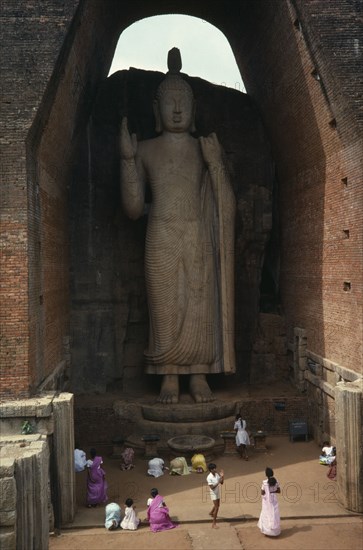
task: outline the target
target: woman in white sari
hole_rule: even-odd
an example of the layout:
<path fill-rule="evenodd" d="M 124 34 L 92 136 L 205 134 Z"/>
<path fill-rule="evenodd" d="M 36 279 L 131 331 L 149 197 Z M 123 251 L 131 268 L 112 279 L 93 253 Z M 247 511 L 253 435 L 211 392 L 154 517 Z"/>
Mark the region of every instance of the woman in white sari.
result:
<path fill-rule="evenodd" d="M 261 489 L 262 501 L 262 508 L 258 524 L 258 526 L 263 534 L 269 536 L 278 536 L 281 532 L 279 507 L 276 494 L 280 493 L 280 489 L 278 481 L 273 476 L 273 470 L 270 468 L 266 468 L 265 474 L 266 472 L 267 479 L 263 480 Z"/>

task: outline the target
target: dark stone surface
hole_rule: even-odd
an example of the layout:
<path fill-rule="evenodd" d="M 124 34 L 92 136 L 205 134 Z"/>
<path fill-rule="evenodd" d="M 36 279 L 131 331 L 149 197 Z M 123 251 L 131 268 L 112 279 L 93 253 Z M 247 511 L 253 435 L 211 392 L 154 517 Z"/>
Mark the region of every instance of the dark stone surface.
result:
<path fill-rule="evenodd" d="M 167 443 L 169 447 L 173 450 L 181 453 L 194 451 L 194 452 L 198 451 L 202 452 L 208 450 L 213 449 L 215 444 L 215 440 L 209 436 L 201 435 L 193 435 L 189 434 L 170 438 Z"/>
<path fill-rule="evenodd" d="M 121 210 L 119 172 L 118 133 L 122 116 L 128 115 L 129 129 L 141 140 L 155 136 L 152 102 L 158 85 L 164 75 L 160 73 L 132 69 L 116 73 L 104 82 L 93 110 L 92 119 L 80 153 L 71 193 L 71 240 L 73 244 L 72 261 L 72 333 L 73 388 L 77 391 L 99 390 L 103 392 L 116 386 L 125 391 L 135 388 L 156 391 L 158 381 L 143 374 L 143 350 L 147 347 L 148 329 L 148 316 L 143 261 L 147 214 L 134 223 Z M 235 279 L 237 379 L 248 380 L 249 362 L 259 306 L 259 291 L 264 253 L 271 226 L 272 198 L 272 165 L 269 147 L 256 107 L 249 97 L 235 90 L 211 84 L 198 78 L 188 78 L 197 101 L 196 136 L 216 132 L 225 152 L 237 201 L 236 244 L 235 251 Z"/>
<path fill-rule="evenodd" d="M 215 420 L 225 418 L 236 414 L 236 403 L 232 400 L 228 401 L 214 401 L 210 403 L 205 403 L 201 404 L 193 403 L 189 405 L 180 404 L 167 406 L 158 404 L 152 405 L 142 405 L 142 414 L 144 419 L 159 422 L 201 422 L 209 420 Z"/>

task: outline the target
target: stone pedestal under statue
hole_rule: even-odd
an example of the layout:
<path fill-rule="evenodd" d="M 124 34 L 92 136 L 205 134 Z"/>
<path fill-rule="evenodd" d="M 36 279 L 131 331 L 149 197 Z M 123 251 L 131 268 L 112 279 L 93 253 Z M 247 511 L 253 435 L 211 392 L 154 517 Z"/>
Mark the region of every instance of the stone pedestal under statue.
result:
<path fill-rule="evenodd" d="M 170 452 L 171 447 L 167 444 L 171 438 L 182 437 L 193 438 L 201 436 L 214 439 L 213 453 L 223 452 L 224 444 L 220 434 L 233 426 L 235 415 L 238 405 L 238 401 L 215 401 L 203 404 L 183 403 L 167 406 L 157 403 L 151 404 L 139 402 L 132 405 L 132 414 L 127 403 L 120 400 L 114 403 L 114 409 L 116 414 L 121 417 L 127 412 L 132 415 L 134 426 L 132 435 L 127 439 L 126 444 L 142 451 L 145 449 L 145 440 L 155 441 L 155 437 L 158 437 L 157 446 L 158 451 Z"/>

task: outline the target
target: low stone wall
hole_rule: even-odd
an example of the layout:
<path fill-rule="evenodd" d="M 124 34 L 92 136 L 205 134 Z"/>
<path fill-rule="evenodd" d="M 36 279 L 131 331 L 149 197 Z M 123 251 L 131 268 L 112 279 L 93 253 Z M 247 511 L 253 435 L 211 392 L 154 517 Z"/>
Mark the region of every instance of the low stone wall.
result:
<path fill-rule="evenodd" d="M 339 474 L 337 478 L 338 486 L 338 492 L 341 496 L 341 502 L 344 507 L 355 512 L 363 513 L 363 426 L 362 422 L 363 414 L 363 383 L 361 379 L 354 382 L 339 382 L 335 389 L 336 413 L 337 464 L 337 470 Z"/>
<path fill-rule="evenodd" d="M 30 399 L 0 403 L 0 516 L 1 520 L 0 537 L 0 545 L 2 549 L 48 549 L 49 530 L 54 526 L 59 527 L 74 520 L 76 502 L 75 495 L 73 401 L 73 395 L 68 393 L 58 394 L 51 392 L 46 395 Z"/>
<path fill-rule="evenodd" d="M 0 547 L 4 550 L 15 549 L 16 545 L 16 484 L 14 474 L 14 459 L 0 457 Z"/>
<path fill-rule="evenodd" d="M 0 508 L 1 512 L 0 547 L 8 550 L 36 548 L 42 550 L 48 549 L 49 529 L 49 493 L 48 489 L 49 457 L 48 447 L 45 436 L 39 435 L 30 435 L 28 436 L 2 436 L 0 451 Z"/>

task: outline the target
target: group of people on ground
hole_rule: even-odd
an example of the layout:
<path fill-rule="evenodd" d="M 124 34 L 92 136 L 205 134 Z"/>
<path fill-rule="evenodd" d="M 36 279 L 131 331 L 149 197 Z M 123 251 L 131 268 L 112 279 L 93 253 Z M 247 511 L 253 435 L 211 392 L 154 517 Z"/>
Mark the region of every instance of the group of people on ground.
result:
<path fill-rule="evenodd" d="M 87 469 L 87 507 L 94 507 L 107 501 L 107 485 L 105 473 L 102 467 L 103 461 L 94 448 L 90 450 L 90 460 L 86 459 L 86 455 L 77 445 L 74 452 L 75 462 L 75 468 L 77 472 Z M 280 488 L 271 468 L 266 468 L 267 479 L 263 481 L 261 490 L 262 500 L 262 508 L 258 524 L 262 533 L 269 536 L 276 536 L 280 534 L 280 519 L 278 503 L 276 496 L 280 492 Z M 119 504 L 112 502 L 105 506 L 105 527 L 109 530 L 114 530 L 120 527 L 126 530 L 136 530 L 140 523 L 132 498 L 126 498 L 124 505 L 124 514 Z M 178 525 L 171 520 L 164 498 L 158 492 L 158 488 L 153 488 L 147 503 L 147 517 L 151 531 L 156 532 L 172 529 Z M 217 471 L 217 465 L 211 462 L 208 466 L 209 473 L 206 479 L 208 485 L 213 506 L 209 514 L 212 518 L 212 528 L 217 528 L 217 517 L 220 505 L 220 489 L 224 482 L 224 470 Z M 167 469 L 162 458 L 152 458 L 148 464 L 148 474 L 154 477 L 159 477 Z M 178 457 L 170 462 L 170 473 L 184 475 L 190 472 L 184 457 Z M 236 419 L 236 444 L 247 446 L 245 435 L 246 424 L 239 415 Z M 192 456 L 192 470 L 200 473 L 205 472 L 207 468 L 204 456 L 199 453 Z M 127 453 L 126 465 L 124 458 L 121 464 L 121 469 L 130 469 L 133 457 L 133 453 Z M 128 468 L 122 468 L 123 464 Z M 245 449 L 242 454 L 246 454 Z"/>
<path fill-rule="evenodd" d="M 106 503 L 108 499 L 107 494 L 107 484 L 105 472 L 102 467 L 103 461 L 101 456 L 98 456 L 95 447 L 90 450 L 90 459 L 87 460 L 85 452 L 76 445 L 74 453 L 75 471 L 79 472 L 87 470 L 87 494 L 86 501 L 89 508 L 96 507 L 97 505 Z M 136 530 L 140 522 L 136 512 L 132 498 L 126 498 L 124 505 L 124 514 L 119 504 L 112 502 L 106 505 L 105 510 L 105 527 L 109 530 L 114 530 L 120 527 L 125 530 Z M 154 487 L 151 491 L 151 495 L 147 502 L 147 515 L 151 531 L 156 532 L 174 528 L 177 525 L 171 521 L 168 508 L 166 505 L 162 496 L 158 494 L 158 490 Z M 155 458 L 150 461 L 148 473 L 156 478 L 160 476 L 165 468 L 163 459 Z M 128 447 L 122 454 L 122 461 L 120 467 L 123 471 L 133 468 L 134 450 Z"/>
<path fill-rule="evenodd" d="M 164 471 L 169 470 L 171 475 L 187 475 L 192 471 L 201 473 L 209 471 L 206 481 L 208 485 L 213 506 L 209 514 L 212 518 L 212 528 L 217 528 L 217 517 L 220 505 L 220 496 L 221 486 L 224 482 L 224 470 L 217 471 L 217 465 L 211 462 L 207 467 L 205 457 L 199 453 L 191 458 L 192 466 L 189 468 L 184 457 L 177 457 L 171 460 L 170 469 L 166 467 L 163 459 L 156 457 L 149 460 L 147 474 L 157 478 L 164 474 Z M 92 507 L 107 502 L 107 484 L 104 471 L 102 467 L 103 461 L 94 448 L 90 449 L 90 459 L 86 459 L 86 455 L 77 445 L 74 454 L 76 473 L 87 469 L 87 506 Z M 267 467 L 265 473 L 267 477 L 263 480 L 261 489 L 262 505 L 258 526 L 263 534 L 267 536 L 277 536 L 281 533 L 279 508 L 277 496 L 280 492 L 280 486 L 271 468 Z M 140 522 L 132 498 L 126 498 L 124 506 L 124 514 L 119 505 L 113 502 L 108 504 L 105 509 L 106 516 L 105 527 L 109 530 L 120 528 L 128 530 L 136 530 Z M 156 532 L 171 529 L 178 525 L 171 520 L 164 498 L 158 493 L 158 489 L 152 488 L 150 497 L 147 502 L 147 517 L 151 531 Z M 246 421 L 242 419 L 241 415 L 237 415 L 234 426 L 236 433 L 236 445 L 241 457 L 248 461 L 247 446 L 251 443 L 246 429 Z M 336 448 L 325 441 L 319 459 L 321 464 L 329 465 L 328 477 L 335 480 L 336 472 Z M 134 450 L 128 448 L 123 452 L 122 457 L 121 469 L 133 469 Z"/>
<path fill-rule="evenodd" d="M 267 536 L 277 536 L 281 533 L 279 507 L 276 495 L 280 493 L 280 489 L 279 484 L 275 477 L 272 469 L 268 467 L 265 472 L 268 479 L 263 480 L 261 489 L 262 501 L 262 508 L 258 523 L 258 526 L 263 534 Z M 150 497 L 147 502 L 147 519 L 149 523 L 151 531 L 158 532 L 173 529 L 178 525 L 171 520 L 169 510 L 165 502 L 164 497 L 160 495 L 157 488 L 152 488 Z M 108 530 L 114 530 L 120 527 L 127 530 L 136 530 L 139 525 L 140 520 L 137 516 L 132 499 L 128 498 L 125 502 L 125 511 L 123 520 L 120 506 L 116 503 L 111 503 L 107 505 L 105 511 L 106 515 L 105 526 Z M 215 463 L 210 463 L 208 466 L 209 473 L 206 479 L 210 492 L 210 497 L 213 505 L 209 514 L 212 518 L 212 528 L 218 528 L 217 523 L 217 518 L 220 505 L 221 487 L 224 482 L 224 474 L 223 470 L 217 471 L 217 467 Z"/>
<path fill-rule="evenodd" d="M 206 472 L 207 470 L 206 462 L 203 454 L 197 453 L 192 457 L 191 462 L 192 466 L 189 469 L 185 457 L 175 457 L 170 463 L 170 468 L 166 467 L 163 459 L 156 457 L 149 460 L 147 474 L 156 478 L 162 476 L 166 470 L 170 470 L 170 475 L 187 475 L 192 471 L 200 473 Z M 234 425 L 234 429 L 236 433 L 235 442 L 241 459 L 248 461 L 248 452 L 247 448 L 250 444 L 250 440 L 249 435 L 246 429 L 247 425 L 241 414 L 237 414 Z"/>
<path fill-rule="evenodd" d="M 140 523 L 140 520 L 137 515 L 132 498 L 126 498 L 124 516 L 122 519 L 122 512 L 121 508 L 117 503 L 113 502 L 107 505 L 105 509 L 106 518 L 105 519 L 105 527 L 109 530 L 114 530 L 120 527 L 124 530 L 136 530 Z M 175 528 L 178 525 L 172 521 L 169 514 L 169 510 L 165 503 L 164 499 L 158 492 L 158 488 L 153 488 L 147 501 L 147 517 L 151 531 L 156 532 L 167 530 Z"/>
<path fill-rule="evenodd" d="M 191 466 L 189 467 L 185 458 L 186 457 L 175 457 L 170 462 L 169 467 L 166 467 L 163 459 L 156 457 L 149 460 L 147 474 L 150 476 L 157 478 L 164 475 L 165 471 L 169 471 L 170 475 L 187 475 L 193 472 L 202 473 L 207 471 L 207 467 L 205 458 L 203 454 L 197 453 L 191 457 Z"/>
<path fill-rule="evenodd" d="M 113 502 L 106 505 L 105 512 L 105 525 L 106 529 L 110 530 L 114 530 L 120 527 L 125 530 L 136 530 L 140 522 L 140 520 L 137 515 L 133 501 L 131 498 L 126 498 L 124 506 L 124 514 L 122 518 L 122 509 L 117 503 Z"/>

